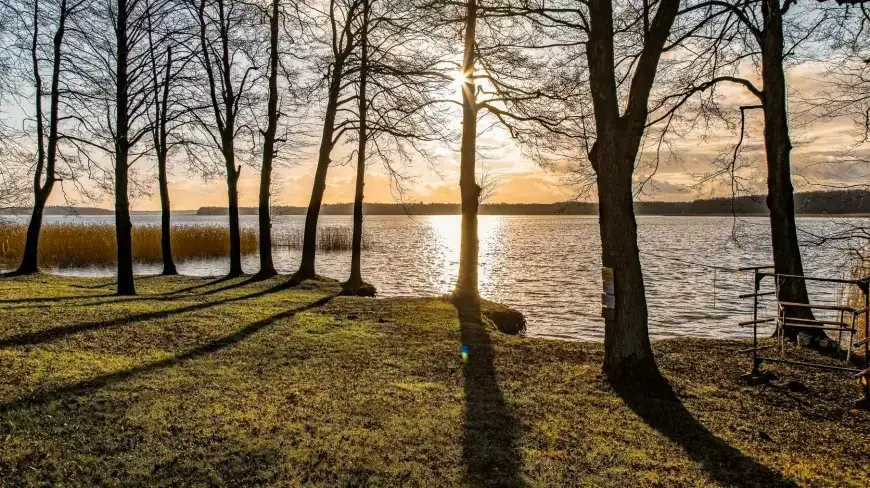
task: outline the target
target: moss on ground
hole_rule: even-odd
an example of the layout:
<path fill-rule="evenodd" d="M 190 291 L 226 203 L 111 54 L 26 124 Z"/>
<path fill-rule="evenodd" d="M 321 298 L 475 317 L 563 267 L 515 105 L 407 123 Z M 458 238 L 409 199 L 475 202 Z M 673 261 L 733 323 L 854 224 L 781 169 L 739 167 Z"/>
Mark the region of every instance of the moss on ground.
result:
<path fill-rule="evenodd" d="M 870 413 L 849 410 L 859 388 L 845 375 L 772 366 L 781 379 L 774 385 L 743 387 L 736 378 L 749 367 L 747 358 L 735 354 L 746 342 L 685 339 L 658 342 L 655 346 L 661 369 L 674 385 L 675 397 L 656 400 L 614 389 L 598 377 L 603 352 L 600 344 L 513 337 L 458 323 L 455 309 L 441 299 L 374 299 L 338 296 L 340 284 L 324 279 L 289 288 L 282 277 L 260 282 L 206 280 L 180 277 L 138 279 L 139 297 L 113 297 L 111 280 L 41 276 L 0 280 L 0 486 L 190 485 L 423 486 L 491 485 L 564 486 L 865 486 L 870 475 Z M 460 360 L 460 338 L 471 346 L 468 364 Z"/>

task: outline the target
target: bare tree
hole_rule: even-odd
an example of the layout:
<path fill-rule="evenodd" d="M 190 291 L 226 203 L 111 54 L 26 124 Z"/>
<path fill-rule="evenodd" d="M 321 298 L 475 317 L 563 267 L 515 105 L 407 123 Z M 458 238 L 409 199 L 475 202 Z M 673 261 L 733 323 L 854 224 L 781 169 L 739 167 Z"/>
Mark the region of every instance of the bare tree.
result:
<path fill-rule="evenodd" d="M 135 295 L 133 268 L 130 208 L 131 167 L 147 153 L 139 146 L 151 132 L 150 114 L 153 106 L 151 66 L 148 38 L 150 26 L 160 23 L 166 13 L 166 2 L 159 0 L 100 0 L 88 2 L 70 26 L 69 35 L 71 44 L 69 69 L 70 75 L 69 101 L 64 115 L 76 125 L 63 139 L 74 146 L 79 158 L 98 182 L 114 191 L 117 250 L 117 294 L 122 295 Z M 104 169 L 105 159 L 94 156 L 94 150 L 111 160 L 111 168 Z"/>
<path fill-rule="evenodd" d="M 357 112 L 351 121 L 356 125 L 357 141 L 352 253 L 350 278 L 342 285 L 346 294 L 370 296 L 377 291 L 364 280 L 362 274 L 363 205 L 366 170 L 378 161 L 389 176 L 394 190 L 401 196 L 404 183 L 412 178 L 404 169 L 415 156 L 434 164 L 434 159 L 427 149 L 433 141 L 450 141 L 452 132 L 445 123 L 448 119 L 441 96 L 452 79 L 437 41 L 426 30 L 426 22 L 420 22 L 420 9 L 411 1 L 384 2 L 375 0 L 364 0 L 363 13 L 360 19 L 360 45 L 346 71 L 356 86 Z M 431 48 L 424 54 L 414 46 L 426 45 Z"/>
<path fill-rule="evenodd" d="M 726 83 L 740 86 L 755 99 L 755 104 L 740 106 L 740 138 L 730 157 L 723 158 L 724 166 L 718 173 L 734 180 L 746 123 L 745 111 L 759 109 L 763 116 L 767 182 L 767 206 L 769 210 L 774 264 L 776 273 L 786 276 L 803 276 L 804 272 L 795 217 L 793 177 L 791 157 L 792 141 L 790 134 L 786 66 L 807 58 L 801 51 L 813 52 L 829 33 L 841 7 L 810 4 L 798 7 L 794 1 L 766 0 L 737 0 L 733 1 L 700 1 L 684 7 L 679 14 L 694 21 L 699 27 L 686 33 L 682 41 L 698 52 L 715 49 L 715 62 L 702 71 L 705 79 L 688 87 L 686 92 L 677 97 L 679 106 L 689 95 L 713 89 L 716 85 Z M 780 299 L 787 302 L 809 303 L 805 281 L 798 278 L 782 278 L 778 284 Z M 790 307 L 785 311 L 796 318 L 812 318 L 812 311 L 805 307 Z M 752 69 L 762 83 L 761 87 L 740 72 Z M 798 331 L 792 327 L 785 331 L 787 337 L 795 339 Z M 824 337 L 824 331 L 807 329 L 805 333 Z"/>
<path fill-rule="evenodd" d="M 290 281 L 297 283 L 316 276 L 315 266 L 317 226 L 321 206 L 326 186 L 326 179 L 331 160 L 331 153 L 341 137 L 350 127 L 350 121 L 337 122 L 338 114 L 346 104 L 350 103 L 357 97 L 353 95 L 342 98 L 347 82 L 347 64 L 360 41 L 359 30 L 357 19 L 362 15 L 362 0 L 329 0 L 326 13 L 313 6 L 309 6 L 309 24 L 316 27 L 321 21 L 327 25 L 325 32 L 320 31 L 320 35 L 327 38 L 327 53 L 324 58 L 324 79 L 328 85 L 326 89 L 326 103 L 316 170 L 304 228 L 303 246 L 300 266 Z"/>
<path fill-rule="evenodd" d="M 502 176 L 493 170 L 490 164 L 482 164 L 478 173 L 478 185 L 481 189 L 479 199 L 479 204 L 481 205 L 491 200 L 497 192 L 503 180 Z"/>
<path fill-rule="evenodd" d="M 617 91 L 617 67 L 614 55 L 614 10 L 611 1 L 593 0 L 589 4 L 589 23 L 586 55 L 589 68 L 589 81 L 595 116 L 596 138 L 588 157 L 597 176 L 602 247 L 602 265 L 613 270 L 616 300 L 614 313 L 605 315 L 605 354 L 603 370 L 611 380 L 627 379 L 640 380 L 657 376 L 658 372 L 649 341 L 646 299 L 637 243 L 637 227 L 633 206 L 632 176 L 635 162 L 646 127 L 649 100 L 662 52 L 677 14 L 678 0 L 661 0 L 653 16 L 649 3 L 643 6 L 643 47 L 638 56 L 626 103 L 621 103 Z"/>
<path fill-rule="evenodd" d="M 488 78 L 502 105 L 489 108 L 511 129 L 512 135 L 525 144 L 535 146 L 534 155 L 544 161 L 551 158 L 587 161 L 591 164 L 593 183 L 597 189 L 604 275 L 615 297 L 603 310 L 605 321 L 605 351 L 603 371 L 612 382 L 628 381 L 651 386 L 661 379 L 652 352 L 648 331 L 648 311 L 637 240 L 637 227 L 633 205 L 633 175 L 643 138 L 647 131 L 651 95 L 656 89 L 655 81 L 678 11 L 679 0 L 662 0 L 642 3 L 593 0 L 586 2 L 568 0 L 554 3 L 524 3 L 517 5 L 493 5 L 486 16 L 493 18 L 527 18 L 529 29 L 540 34 L 521 43 L 522 47 L 548 53 L 549 64 L 545 74 L 551 78 L 530 84 L 542 70 L 510 83 L 498 79 L 503 70 L 492 65 Z"/>
<path fill-rule="evenodd" d="M 258 23 L 257 19 L 258 11 L 245 2 L 237 0 L 188 0 L 199 25 L 199 60 L 205 80 L 203 101 L 191 111 L 203 136 L 203 140 L 193 146 L 208 152 L 213 149 L 217 150 L 224 163 L 228 197 L 230 244 L 230 277 L 242 275 L 240 231 L 238 182 L 242 167 L 238 162 L 238 137 L 252 133 L 252 122 L 243 118 L 243 110 L 253 95 L 259 77 L 257 60 L 261 58 L 257 51 L 261 44 L 256 39 L 255 27 Z"/>
<path fill-rule="evenodd" d="M 363 280 L 361 268 L 364 184 L 366 165 L 366 152 L 368 140 L 368 99 L 367 89 L 369 74 L 369 33 L 371 4 L 373 0 L 363 0 L 363 9 L 360 29 L 361 31 L 359 76 L 358 87 L 358 140 L 356 178 L 353 221 L 351 270 L 349 279 L 343 284 L 344 290 L 349 290 L 356 294 L 366 294 L 357 291 L 370 289 Z"/>
<path fill-rule="evenodd" d="M 271 178 L 273 163 L 276 153 L 275 147 L 277 135 L 279 114 L 278 109 L 279 100 L 278 87 L 279 64 L 280 0 L 272 0 L 269 16 L 270 35 L 269 44 L 268 98 L 267 107 L 267 127 L 263 134 L 264 139 L 259 198 L 259 242 L 260 268 L 256 276 L 261 279 L 270 277 L 278 274 L 273 265 L 272 252 L 271 219 L 270 212 Z"/>
<path fill-rule="evenodd" d="M 62 63 L 65 55 L 64 37 L 66 33 L 68 20 L 84 2 L 80 1 L 40 2 L 35 0 L 31 2 L 3 2 L 4 7 L 18 14 L 20 27 L 30 36 L 30 42 L 21 44 L 29 47 L 30 70 L 28 79 L 33 82 L 32 98 L 34 106 L 35 130 L 35 162 L 32 179 L 33 205 L 22 260 L 14 274 L 24 275 L 38 272 L 38 250 L 44 210 L 55 184 L 59 179 L 57 170 L 60 120 Z M 52 26 L 53 30 L 47 44 L 40 27 Z M 47 87 L 43 77 L 47 65 L 49 74 Z M 47 113 L 44 103 L 47 96 L 49 102 Z M 49 60 L 43 59 L 47 50 Z"/>
<path fill-rule="evenodd" d="M 190 23 L 183 13 L 172 9 L 160 25 L 155 25 L 152 18 L 148 18 L 148 54 L 150 65 L 152 106 L 152 112 L 148 114 L 153 151 L 157 164 L 159 198 L 161 205 L 161 252 L 163 264 L 163 275 L 178 275 L 172 252 L 171 241 L 171 205 L 168 182 L 168 167 L 170 155 L 175 146 L 184 143 L 179 134 L 186 122 L 187 109 L 181 99 L 185 95 L 181 85 L 188 82 L 188 66 L 194 58 L 194 52 L 187 45 L 193 45 L 196 39 L 192 32 Z"/>
<path fill-rule="evenodd" d="M 452 295 L 453 299 L 457 304 L 476 303 L 479 299 L 478 277 L 479 259 L 478 220 L 479 199 L 481 190 L 476 181 L 476 158 L 477 120 L 478 114 L 477 91 L 474 75 L 477 58 L 476 37 L 478 6 L 478 0 L 467 0 L 466 7 L 464 34 L 464 47 L 461 67 L 462 121 L 462 132 L 460 154 L 461 231 L 460 244 L 460 258 L 457 282 Z"/>

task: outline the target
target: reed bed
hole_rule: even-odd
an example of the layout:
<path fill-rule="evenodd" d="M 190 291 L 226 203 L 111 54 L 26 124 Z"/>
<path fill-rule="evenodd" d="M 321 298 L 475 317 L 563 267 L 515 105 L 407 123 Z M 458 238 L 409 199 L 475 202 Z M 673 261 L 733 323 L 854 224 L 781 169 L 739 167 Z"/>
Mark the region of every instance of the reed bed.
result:
<path fill-rule="evenodd" d="M 317 249 L 324 252 L 347 251 L 352 249 L 352 243 L 353 231 L 352 227 L 337 225 L 330 226 L 321 226 L 318 228 Z M 304 238 L 304 232 L 302 228 L 294 228 L 292 230 L 276 235 L 273 241 L 273 247 L 279 248 L 283 247 L 293 249 L 302 249 Z M 371 248 L 371 240 L 367 232 L 363 232 L 362 247 L 363 251 Z"/>
<path fill-rule="evenodd" d="M 113 225 L 99 224 L 52 223 L 43 225 L 39 249 L 40 263 L 44 266 L 62 267 L 112 265 L 117 262 L 115 229 Z M 173 226 L 171 235 L 174 260 L 181 261 L 229 255 L 229 229 L 221 226 Z M 161 240 L 161 229 L 158 225 L 133 226 L 132 233 L 132 248 L 134 260 L 145 263 L 158 263 L 162 261 Z M 24 246 L 27 226 L 23 224 L 0 224 L 0 265 L 7 267 L 14 266 L 20 261 Z M 255 253 L 258 248 L 258 238 L 256 229 L 243 229 L 241 231 L 241 249 L 243 254 Z"/>

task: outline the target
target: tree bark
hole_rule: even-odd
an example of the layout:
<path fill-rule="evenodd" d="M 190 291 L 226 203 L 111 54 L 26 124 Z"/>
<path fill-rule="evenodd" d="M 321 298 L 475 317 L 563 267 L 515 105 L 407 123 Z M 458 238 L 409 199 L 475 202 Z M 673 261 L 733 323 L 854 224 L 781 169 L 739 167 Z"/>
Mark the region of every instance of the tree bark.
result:
<path fill-rule="evenodd" d="M 46 148 L 44 116 L 42 112 L 42 103 L 43 91 L 38 58 L 39 12 L 38 1 L 34 0 L 34 29 L 31 53 L 35 80 L 35 97 L 37 128 L 37 163 L 34 173 L 33 185 L 34 195 L 34 204 L 27 232 L 22 260 L 15 274 L 20 275 L 33 274 L 39 272 L 38 259 L 39 241 L 44 210 L 56 180 L 56 170 L 60 93 L 60 81 L 62 46 L 68 12 L 66 0 L 61 1 L 58 28 L 53 39 L 53 61 L 50 100 L 49 130 Z M 43 183 L 43 168 L 45 179 Z"/>
<path fill-rule="evenodd" d="M 172 254 L 171 241 L 171 206 L 168 187 L 167 168 L 167 156 L 164 151 L 158 158 L 158 177 L 161 205 L 161 247 L 163 266 L 163 270 L 162 274 L 165 276 L 177 275 L 178 273 Z"/>
<path fill-rule="evenodd" d="M 117 295 L 135 295 L 135 287 L 133 275 L 132 244 L 132 224 L 130 219 L 128 177 L 129 166 L 128 161 L 129 149 L 128 133 L 129 129 L 128 94 L 127 9 L 126 1 L 119 1 L 117 7 L 116 39 L 117 43 L 116 62 L 116 115 L 115 164 L 115 213 L 118 267 L 117 268 Z"/>
<path fill-rule="evenodd" d="M 783 30 L 780 0 L 764 0 L 762 7 L 765 24 L 762 49 L 762 72 L 764 99 L 764 129 L 768 176 L 768 188 L 767 205 L 769 209 L 775 273 L 800 276 L 804 274 L 795 221 L 794 192 L 791 176 L 790 159 L 791 144 L 788 125 L 786 80 L 783 65 Z M 810 303 L 805 281 L 800 279 L 786 279 L 781 282 L 778 296 L 780 300 L 798 303 Z M 813 313 L 807 308 L 793 308 L 786 310 L 788 316 L 813 319 Z M 786 337 L 796 340 L 798 329 L 786 328 Z M 811 335 L 824 336 L 824 332 L 805 328 L 803 332 Z"/>
<path fill-rule="evenodd" d="M 330 163 L 338 104 L 338 98 L 340 93 L 344 60 L 340 58 L 335 62 L 330 86 L 316 171 L 314 179 L 311 197 L 307 211 L 304 231 L 302 255 L 299 270 L 293 275 L 293 281 L 297 282 L 316 277 L 315 261 L 316 253 L 318 220 L 324 193 L 326 188 L 326 179 Z"/>
<path fill-rule="evenodd" d="M 267 278 L 277 274 L 273 264 L 270 204 L 272 167 L 275 154 L 275 142 L 277 130 L 278 114 L 278 95 L 277 78 L 278 72 L 279 0 L 272 0 L 272 15 L 270 21 L 270 50 L 269 95 L 267 113 L 268 122 L 266 131 L 264 133 L 264 144 L 259 195 L 259 241 L 260 269 L 257 274 L 257 278 Z"/>
<path fill-rule="evenodd" d="M 170 93 L 170 89 L 172 62 L 172 49 L 168 48 L 167 53 L 166 72 L 162 88 L 162 99 L 154 102 L 157 113 L 157 128 L 156 139 L 158 167 L 158 178 L 161 206 L 161 251 L 163 263 L 163 270 L 162 274 L 166 276 L 178 274 L 173 257 L 171 245 L 171 206 L 168 185 L 167 168 L 169 147 L 168 146 L 168 100 Z M 155 90 L 159 90 L 159 87 L 155 86 Z M 155 84 L 157 83 L 155 72 Z"/>
<path fill-rule="evenodd" d="M 224 110 L 222 125 L 213 72 L 209 61 L 211 53 L 205 40 L 206 21 L 204 17 L 205 0 L 201 0 L 199 6 L 200 34 L 204 59 L 206 60 L 206 70 L 208 75 L 213 107 L 221 138 L 221 149 L 225 161 L 228 202 L 230 250 L 230 269 L 227 276 L 231 278 L 243 275 L 241 262 L 240 227 L 238 195 L 238 183 L 241 167 L 237 167 L 235 161 L 234 140 L 236 128 L 236 117 L 238 113 L 237 100 L 242 94 L 234 92 L 232 74 L 232 61 L 229 48 L 230 42 L 229 28 L 226 22 L 226 9 L 225 0 L 217 0 L 220 36 L 222 86 L 220 92 Z M 238 90 L 243 90 L 243 84 Z"/>
<path fill-rule="evenodd" d="M 235 167 L 235 160 L 234 147 L 231 136 L 224 144 L 224 157 L 226 162 L 228 198 L 229 228 L 230 234 L 230 269 L 227 277 L 237 277 L 243 275 L 241 263 L 240 223 L 239 212 L 238 180 L 240 175 L 241 167 Z"/>
<path fill-rule="evenodd" d="M 605 317 L 605 352 L 603 370 L 609 379 L 616 381 L 639 379 L 658 374 L 651 347 L 648 331 L 648 312 L 637 240 L 637 228 L 633 205 L 632 174 L 636 152 L 621 150 L 621 146 L 625 141 L 615 132 L 596 141 L 595 164 L 600 168 L 607 164 L 608 169 L 597 173 L 599 197 L 599 221 L 602 249 L 602 266 L 614 269 L 616 308 L 613 317 Z"/>
<path fill-rule="evenodd" d="M 678 0 L 661 0 L 646 37 L 642 52 L 637 59 L 624 114 L 620 116 L 620 105 L 617 91 L 613 36 L 613 5 L 608 0 L 590 0 L 589 5 L 590 33 L 586 48 L 597 138 L 589 155 L 597 180 L 599 199 L 599 221 L 602 244 L 602 265 L 614 271 L 615 309 L 605 311 L 605 351 L 603 371 L 611 382 L 629 381 L 653 387 L 651 380 L 661 380 L 652 352 L 648 331 L 648 313 L 637 239 L 637 232 L 633 204 L 632 177 L 648 114 L 648 103 L 662 50 L 677 14 Z"/>
<path fill-rule="evenodd" d="M 463 303 L 479 301 L 478 274 L 479 245 L 478 236 L 478 210 L 480 190 L 475 178 L 477 122 L 476 88 L 473 77 L 476 59 L 475 53 L 477 12 L 478 8 L 476 0 L 467 0 L 463 63 L 462 70 L 464 78 L 461 89 L 462 93 L 463 121 L 460 155 L 461 227 L 461 243 L 458 276 L 453 293 L 454 301 Z"/>
<path fill-rule="evenodd" d="M 361 56 L 359 90 L 359 119 L 357 165 L 354 206 L 351 266 L 350 276 L 345 285 L 349 289 L 358 289 L 363 287 L 365 283 L 362 277 L 361 264 L 363 226 L 363 208 L 366 161 L 366 147 L 368 138 L 367 127 L 367 112 L 368 108 L 367 95 L 368 60 L 368 20 L 370 4 L 369 0 L 364 0 L 364 6 L 361 47 Z"/>

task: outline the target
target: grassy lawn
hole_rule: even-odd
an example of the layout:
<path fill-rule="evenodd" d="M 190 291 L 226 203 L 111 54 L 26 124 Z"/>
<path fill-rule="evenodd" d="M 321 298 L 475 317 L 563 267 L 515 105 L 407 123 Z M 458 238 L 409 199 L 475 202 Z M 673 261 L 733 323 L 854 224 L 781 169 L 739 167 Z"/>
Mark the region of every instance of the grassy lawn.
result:
<path fill-rule="evenodd" d="M 111 280 L 43 276 L 0 280 L 0 486 L 190 485 L 421 486 L 493 485 L 504 486 L 865 486 L 870 478 L 870 413 L 849 410 L 859 391 L 855 381 L 841 374 L 772 367 L 781 380 L 771 385 L 745 388 L 736 378 L 750 366 L 746 357 L 735 354 L 746 342 L 674 339 L 655 344 L 658 361 L 675 390 L 674 398 L 652 399 L 616 390 L 599 378 L 602 345 L 515 337 L 459 324 L 455 308 L 438 299 L 372 299 L 337 297 L 338 283 L 322 279 L 289 289 L 282 278 L 256 283 L 185 278 L 142 278 L 137 280 L 138 298 L 113 297 Z M 471 345 L 470 360 L 464 365 L 459 354 L 461 339 Z"/>

